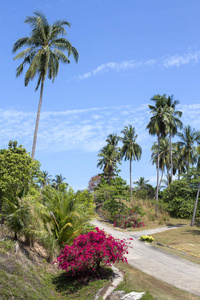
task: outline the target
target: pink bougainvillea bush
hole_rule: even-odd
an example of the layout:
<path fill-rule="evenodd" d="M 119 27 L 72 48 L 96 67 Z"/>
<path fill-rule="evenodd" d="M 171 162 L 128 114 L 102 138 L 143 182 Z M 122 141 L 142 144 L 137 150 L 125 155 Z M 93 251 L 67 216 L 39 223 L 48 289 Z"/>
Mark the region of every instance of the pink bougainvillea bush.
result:
<path fill-rule="evenodd" d="M 127 248 L 127 243 L 123 240 L 116 239 L 110 235 L 106 234 L 105 231 L 101 230 L 96 227 L 95 230 L 90 232 L 86 234 L 79 235 L 74 241 L 72 245 L 65 245 L 59 256 L 56 261 L 58 264 L 58 268 L 66 271 L 68 276 L 72 276 L 80 274 L 96 273 L 100 266 L 100 262 L 104 265 L 109 265 L 113 263 L 121 261 L 124 262 L 128 262 L 124 255 L 128 253 Z"/>
<path fill-rule="evenodd" d="M 139 228 L 146 225 L 142 222 L 140 218 L 138 218 L 138 212 L 141 216 L 142 214 L 139 210 L 139 212 L 134 209 L 126 209 L 128 210 L 118 213 L 120 214 L 115 215 L 114 220 L 113 226 L 115 227 L 119 227 L 125 229 L 130 227 L 135 228 Z"/>

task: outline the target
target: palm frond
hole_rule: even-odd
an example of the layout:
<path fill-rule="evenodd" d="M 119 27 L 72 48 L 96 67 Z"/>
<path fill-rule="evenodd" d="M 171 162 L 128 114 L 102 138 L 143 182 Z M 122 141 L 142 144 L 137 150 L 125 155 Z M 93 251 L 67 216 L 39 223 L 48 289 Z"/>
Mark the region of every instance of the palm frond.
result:
<path fill-rule="evenodd" d="M 13 46 L 12 52 L 14 53 L 19 49 L 25 45 L 27 45 L 27 43 L 29 39 L 29 37 L 24 37 L 19 39 L 18 39 Z"/>
<path fill-rule="evenodd" d="M 66 55 L 61 51 L 59 49 L 55 48 L 53 51 L 58 58 L 64 63 L 68 63 L 69 65 L 70 62 Z"/>

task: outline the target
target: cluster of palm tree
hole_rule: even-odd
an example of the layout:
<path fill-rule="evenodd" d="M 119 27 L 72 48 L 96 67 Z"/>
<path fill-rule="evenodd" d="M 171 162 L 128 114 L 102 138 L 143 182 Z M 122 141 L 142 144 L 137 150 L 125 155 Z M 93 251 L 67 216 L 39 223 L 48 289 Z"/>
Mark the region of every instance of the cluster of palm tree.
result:
<path fill-rule="evenodd" d="M 196 144 L 200 144 L 200 132 L 193 129 L 189 125 L 183 127 L 183 124 L 180 119 L 182 115 L 181 111 L 176 110 L 176 106 L 179 102 L 178 100 L 174 100 L 173 96 L 168 96 L 164 95 L 156 95 L 151 98 L 155 105 L 149 105 L 152 116 L 147 126 L 150 135 L 154 135 L 157 136 L 157 142 L 154 143 L 151 149 L 152 153 L 151 159 L 152 163 L 156 165 L 157 169 L 157 174 L 156 201 L 158 204 L 158 192 L 162 182 L 165 181 L 167 186 L 173 182 L 173 176 L 177 173 L 179 178 L 181 173 L 185 172 L 198 161 L 198 153 Z M 117 164 L 121 164 L 123 158 L 130 161 L 130 185 L 131 201 L 132 199 L 132 172 L 131 168 L 132 164 L 132 160 L 138 160 L 141 158 L 142 148 L 136 143 L 137 135 L 136 135 L 134 126 L 128 125 L 120 132 L 124 135 L 121 137 L 116 134 L 110 134 L 106 140 L 107 144 L 99 151 L 98 158 L 99 156 L 97 167 L 103 168 L 104 175 L 108 177 L 108 184 L 115 175 L 117 171 Z M 180 139 L 177 143 L 172 143 L 172 138 L 176 136 Z M 165 171 L 167 173 L 166 180 L 162 179 Z M 117 146 L 120 140 L 122 143 L 122 147 Z M 157 204 L 154 211 L 157 217 Z M 161 170 L 161 179 L 159 173 Z M 183 130 L 180 133 L 179 130 Z"/>
<path fill-rule="evenodd" d="M 43 189 L 48 185 L 50 185 L 57 190 L 59 190 L 59 187 L 63 184 L 65 184 L 67 187 L 68 185 L 69 184 L 65 183 L 65 179 L 66 179 L 62 174 L 56 175 L 55 174 L 55 179 L 51 179 L 52 175 L 50 175 L 48 171 L 41 171 L 41 176 L 40 174 L 39 182 L 41 186 L 42 190 Z"/>
<path fill-rule="evenodd" d="M 200 132 L 194 130 L 189 125 L 184 127 L 180 119 L 182 115 L 182 111 L 176 111 L 176 105 L 180 102 L 177 100 L 173 100 L 173 96 L 168 96 L 164 95 L 156 95 L 151 98 L 152 101 L 154 101 L 155 105 L 149 105 L 150 111 L 153 116 L 151 117 L 150 121 L 147 126 L 150 135 L 157 135 L 157 142 L 154 143 L 151 149 L 153 151 L 151 159 L 153 164 L 156 164 L 157 170 L 157 179 L 156 200 L 158 203 L 158 193 L 162 180 L 164 171 L 167 170 L 167 187 L 173 180 L 173 176 L 177 171 L 179 175 L 183 172 L 187 171 L 190 166 L 197 162 L 197 153 L 195 143 L 200 143 Z M 176 143 L 172 143 L 172 138 L 176 135 L 181 139 Z M 161 178 L 159 181 L 159 170 L 161 170 Z M 183 128 L 183 132 L 178 132 L 178 130 Z M 157 217 L 157 204 L 155 211 Z"/>
<path fill-rule="evenodd" d="M 136 142 L 137 136 L 135 132 L 135 128 L 131 125 L 127 126 L 120 132 L 124 135 L 121 137 L 116 134 L 111 134 L 106 138 L 107 145 L 102 148 L 99 152 L 98 157 L 99 157 L 97 167 L 100 167 L 100 169 L 103 169 L 104 174 L 108 179 L 109 185 L 112 178 L 113 178 L 116 173 L 117 169 L 117 164 L 121 164 L 122 159 L 130 161 L 130 185 L 131 201 L 132 199 L 132 172 L 131 168 L 132 164 L 132 160 L 140 160 L 142 152 L 142 148 Z M 117 146 L 120 140 L 122 143 L 122 147 Z"/>

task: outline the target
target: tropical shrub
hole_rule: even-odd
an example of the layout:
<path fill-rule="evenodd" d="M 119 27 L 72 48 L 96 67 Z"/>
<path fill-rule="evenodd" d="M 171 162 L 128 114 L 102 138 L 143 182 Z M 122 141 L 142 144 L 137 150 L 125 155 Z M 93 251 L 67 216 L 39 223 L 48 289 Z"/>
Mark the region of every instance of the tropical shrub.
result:
<path fill-rule="evenodd" d="M 109 212 L 108 219 L 109 217 L 109 221 L 114 222 L 114 219 L 117 214 L 119 214 L 126 209 L 125 205 L 122 202 L 114 200 L 115 199 L 110 199 L 106 201 L 105 200 L 104 206 L 103 204 L 102 210 L 105 211 Z"/>
<path fill-rule="evenodd" d="M 147 184 L 145 184 L 145 185 L 141 187 L 136 190 L 134 196 L 139 199 L 145 199 L 150 198 L 148 199 L 153 199 L 155 195 L 155 189 L 151 186 L 153 185 Z"/>
<path fill-rule="evenodd" d="M 24 196 L 23 190 L 19 192 L 18 192 L 16 196 L 11 196 L 11 200 L 4 198 L 3 209 L 3 211 L 8 229 L 12 232 L 14 232 L 14 239 L 18 239 L 18 236 L 24 234 L 25 231 L 28 227 L 30 223 L 30 214 L 29 207 L 25 200 L 23 196 Z"/>
<path fill-rule="evenodd" d="M 68 276 L 80 275 L 84 275 L 90 273 L 97 273 L 101 263 L 105 265 L 110 265 L 111 263 L 120 262 L 118 261 L 127 262 L 125 255 L 127 252 L 127 245 L 125 241 L 116 239 L 110 235 L 108 235 L 103 231 L 98 228 L 95 228 L 96 231 L 92 231 L 86 234 L 79 235 L 74 241 L 72 245 L 65 245 L 59 256 L 56 261 L 58 264 L 58 268 L 66 271 Z"/>
<path fill-rule="evenodd" d="M 82 233 L 82 229 L 89 221 L 94 215 L 94 208 L 93 197 L 87 190 L 85 191 L 75 193 L 72 188 L 68 188 L 67 186 L 65 190 L 60 189 L 58 190 L 49 186 L 46 186 L 43 191 L 43 202 L 44 204 L 41 210 L 41 216 L 44 224 L 44 228 L 41 240 L 43 244 L 46 248 L 50 256 L 49 256 L 48 260 L 51 261 L 58 250 L 62 248 L 63 243 L 72 243 L 74 239 L 81 233 Z"/>

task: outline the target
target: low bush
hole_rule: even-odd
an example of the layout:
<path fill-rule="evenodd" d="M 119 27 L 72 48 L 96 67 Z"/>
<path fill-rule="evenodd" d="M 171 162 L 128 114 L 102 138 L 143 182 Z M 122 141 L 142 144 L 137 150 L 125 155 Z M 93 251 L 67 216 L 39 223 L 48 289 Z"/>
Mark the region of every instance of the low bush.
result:
<path fill-rule="evenodd" d="M 74 241 L 72 245 L 66 245 L 55 262 L 59 263 L 58 264 L 58 268 L 66 271 L 68 276 L 80 275 L 84 275 L 94 273 L 98 273 L 98 269 L 100 268 L 100 262 L 104 265 L 109 265 L 113 263 L 121 261 L 126 263 L 127 261 L 124 255 L 127 253 L 127 244 L 124 240 L 120 240 L 116 239 L 110 235 L 108 235 L 103 231 L 98 228 L 95 228 L 96 232 L 92 231 L 86 234 L 79 235 Z"/>
<path fill-rule="evenodd" d="M 151 244 L 154 240 L 155 239 L 151 236 L 146 235 L 142 235 L 140 238 L 141 241 L 150 242 Z"/>

